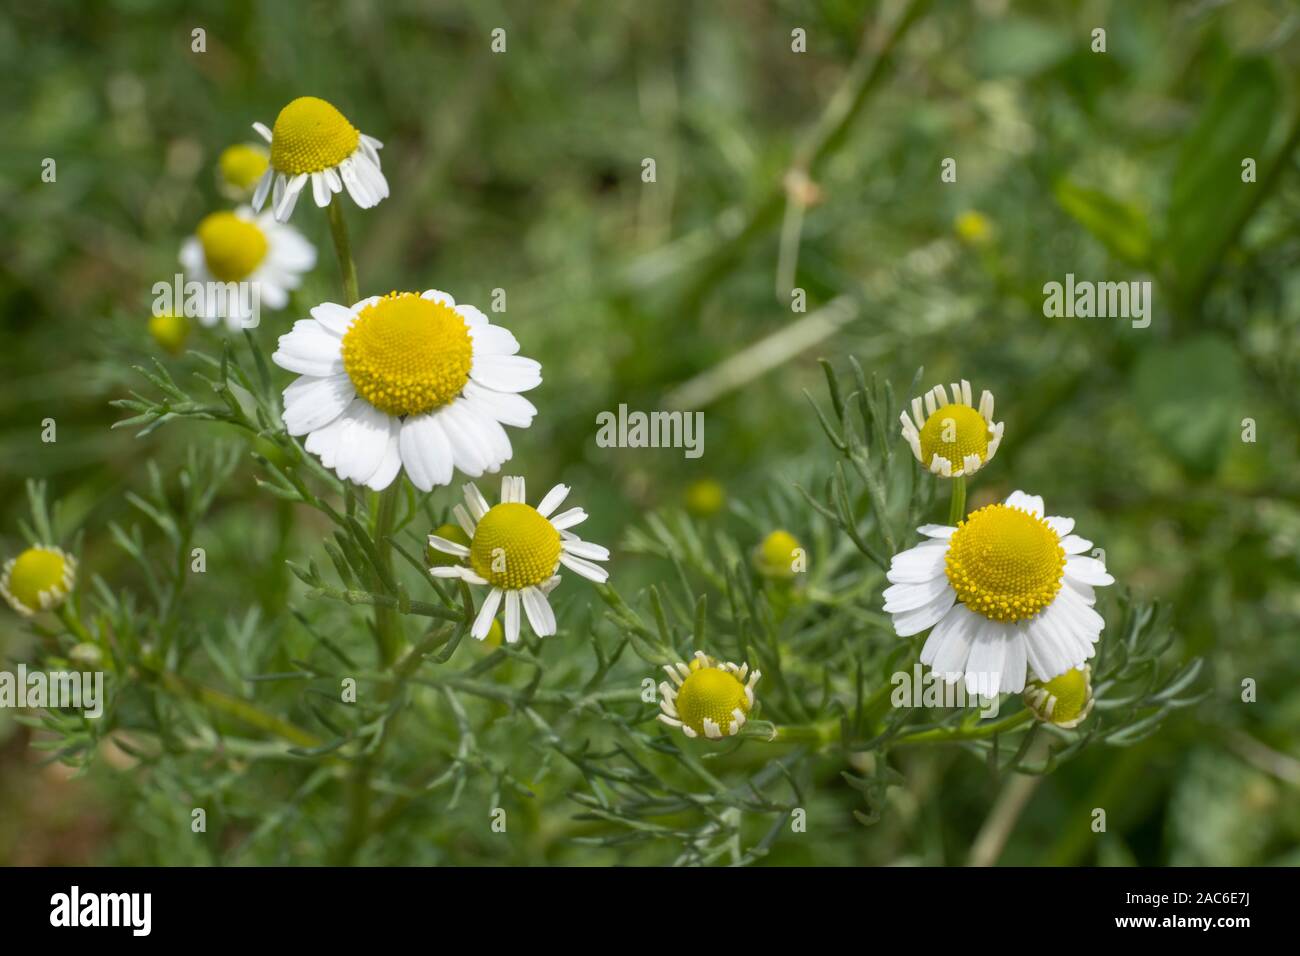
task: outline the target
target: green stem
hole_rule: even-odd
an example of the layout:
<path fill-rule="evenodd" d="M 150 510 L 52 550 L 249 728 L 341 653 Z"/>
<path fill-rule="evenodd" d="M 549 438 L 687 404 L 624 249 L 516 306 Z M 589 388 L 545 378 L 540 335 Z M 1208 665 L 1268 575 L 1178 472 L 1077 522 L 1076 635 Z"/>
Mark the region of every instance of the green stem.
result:
<path fill-rule="evenodd" d="M 965 517 L 966 493 L 966 480 L 964 475 L 951 478 L 952 492 L 949 514 L 949 525 L 954 526 L 958 525 Z"/>
<path fill-rule="evenodd" d="M 361 590 L 336 588 L 325 586 L 317 586 L 310 593 L 311 597 L 321 596 L 345 602 L 352 605 L 364 605 L 391 608 L 402 611 L 403 605 L 396 597 Z M 465 612 L 422 601 L 410 600 L 407 605 L 404 613 L 457 622 L 465 618 Z"/>
<path fill-rule="evenodd" d="M 331 234 L 342 277 L 342 282 L 345 299 L 344 304 L 350 306 L 356 303 L 359 299 L 358 283 L 355 263 L 352 254 L 348 232 L 342 211 L 342 202 L 336 197 L 327 207 Z"/>
<path fill-rule="evenodd" d="M 775 730 L 775 741 L 779 743 L 791 743 L 810 744 L 819 749 L 824 745 L 837 741 L 841 735 L 842 722 L 837 719 L 808 724 L 777 726 Z"/>
<path fill-rule="evenodd" d="M 93 644 L 97 643 L 82 623 L 76 613 L 72 608 L 70 601 L 66 601 L 57 608 L 57 615 L 67 628 L 80 642 Z"/>
<path fill-rule="evenodd" d="M 374 541 L 385 576 L 388 580 L 393 580 L 392 547 L 388 540 L 393 530 L 401 489 L 400 477 L 379 495 L 374 524 Z M 375 623 L 381 667 L 387 668 L 395 662 L 402 640 L 401 626 L 396 606 L 383 603 L 375 602 Z M 380 581 L 376 585 L 382 589 L 384 583 Z"/>
<path fill-rule="evenodd" d="M 1032 711 L 1024 709 L 1010 716 L 989 723 L 953 728 L 938 728 L 900 737 L 893 743 L 898 744 L 931 743 L 940 743 L 984 739 L 1006 732 L 1027 723 L 1033 719 Z"/>
<path fill-rule="evenodd" d="M 300 748 L 312 748 L 320 746 L 322 741 L 314 735 L 281 718 L 262 710 L 254 703 L 197 683 L 170 671 L 146 672 L 145 675 L 156 682 L 164 689 L 173 695 L 194 701 L 270 735 L 280 738 Z"/>
<path fill-rule="evenodd" d="M 376 747 L 358 760 L 348 782 L 348 819 L 343 838 L 334 855 L 335 865 L 351 865 L 372 832 L 373 774 L 401 711 L 388 718 Z M 418 649 L 395 669 L 399 649 L 403 642 L 398 599 L 378 600 L 389 596 L 376 594 L 374 598 L 374 625 L 380 665 L 384 669 L 394 668 L 399 680 L 399 685 L 380 689 L 380 702 L 385 703 L 401 690 L 400 684 L 420 662 L 423 651 Z M 372 534 L 382 572 L 375 581 L 375 588 L 383 590 L 385 580 L 394 581 L 391 543 L 387 540 L 393 531 L 402 485 L 399 477 L 379 494 L 373 510 Z"/>

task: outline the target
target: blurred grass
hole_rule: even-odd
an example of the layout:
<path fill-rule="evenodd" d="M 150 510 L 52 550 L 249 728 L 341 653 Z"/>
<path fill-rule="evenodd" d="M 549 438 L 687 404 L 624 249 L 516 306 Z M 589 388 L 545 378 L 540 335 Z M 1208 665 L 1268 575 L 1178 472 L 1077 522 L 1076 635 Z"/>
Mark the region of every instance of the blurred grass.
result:
<path fill-rule="evenodd" d="M 926 383 L 965 377 L 996 392 L 1008 439 L 974 488 L 972 505 L 1023 486 L 1088 528 L 1122 584 L 1170 606 L 1184 652 L 1208 656 L 1214 696 L 1130 751 L 1093 751 L 1042 783 L 1004 853 L 1004 862 L 1297 863 L 1300 579 L 1300 398 L 1296 397 L 1300 188 L 1295 164 L 1300 22 L 1285 0 L 1231 3 L 768 3 L 207 3 L 114 2 L 11 8 L 0 24 L 0 73 L 4 79 L 0 252 L 0 542 L 13 552 L 25 478 L 50 478 L 71 522 L 89 528 L 84 561 L 118 586 L 133 586 L 102 527 L 128 516 L 123 490 L 142 487 L 147 457 L 167 465 L 217 433 L 167 428 L 140 442 L 114 431 L 108 401 L 137 386 L 131 368 L 152 353 L 145 326 L 152 282 L 172 276 L 179 242 L 219 200 L 212 171 L 217 154 L 298 94 L 322 95 L 381 141 L 393 197 L 368 215 L 348 207 L 364 293 L 438 286 L 481 306 L 504 287 L 510 327 L 545 369 L 537 422 L 515 445 L 533 488 L 561 478 L 582 489 L 594 540 L 612 541 L 646 509 L 679 503 L 689 481 L 712 476 L 743 501 L 816 470 L 825 453 L 800 389 L 820 387 L 815 358 L 854 355 L 901 387 L 924 365 Z M 848 829 L 851 839 L 777 847 L 781 863 L 959 862 L 1003 784 L 956 752 L 907 755 L 908 786 L 874 830 Z M 224 489 L 206 540 L 212 573 L 196 600 L 216 618 L 232 607 L 284 608 L 290 582 L 268 557 L 282 513 L 254 488 L 248 461 Z M 649 450 L 608 454 L 594 445 L 597 411 L 661 406 L 742 353 L 747 357 L 707 404 L 705 457 Z M 1044 318 L 1041 286 L 1068 273 L 1092 279 L 1154 279 L 1154 323 Z M 824 337 L 760 370 L 746 350 L 795 326 L 777 261 L 808 294 L 809 314 L 838 299 L 844 311 Z M 338 296 L 324 218 L 306 204 L 294 218 L 324 254 L 291 311 L 266 317 L 256 336 L 266 347 L 309 304 Z M 803 167 L 821 195 L 791 232 L 785 173 Z M 93 844 L 102 858 L 149 859 L 146 841 L 126 833 Z M 0 820 L 20 818 L 27 834 L 55 824 L 2 790 Z M 968 209 L 988 217 L 988 243 L 963 242 L 952 225 Z M 1086 829 L 1089 807 L 1119 804 L 1100 844 Z M 913 14 L 892 57 L 877 58 L 886 28 Z M 97 782 L 120 821 L 126 796 L 110 776 Z M 18 651 L 17 620 L 0 618 L 0 651 Z M 1241 153 L 1258 159 L 1259 182 L 1235 184 Z M 23 861 L 12 833 L 0 826 L 0 860 Z M 21 762 L 22 748 L 0 750 L 0 778 Z M 958 159 L 958 182 L 939 183 L 941 158 Z M 1089 51 L 1091 29 L 1106 26 L 1108 53 Z M 1245 677 L 1260 682 L 1258 703 L 1238 702 Z M 490 52 L 492 28 L 507 29 L 508 53 Z M 807 30 L 808 53 L 789 52 L 793 28 Z M 192 28 L 207 30 L 207 53 L 190 52 Z M 640 182 L 642 158 L 656 159 L 657 183 Z M 40 182 L 43 158 L 57 160 L 57 183 Z M 40 442 L 43 419 L 57 420 L 58 442 Z M 1257 421 L 1258 442 L 1239 441 L 1245 417 Z M 315 548 L 311 524 L 300 527 L 298 553 Z M 624 581 L 652 573 L 623 561 Z M 179 378 L 196 366 L 168 359 Z"/>

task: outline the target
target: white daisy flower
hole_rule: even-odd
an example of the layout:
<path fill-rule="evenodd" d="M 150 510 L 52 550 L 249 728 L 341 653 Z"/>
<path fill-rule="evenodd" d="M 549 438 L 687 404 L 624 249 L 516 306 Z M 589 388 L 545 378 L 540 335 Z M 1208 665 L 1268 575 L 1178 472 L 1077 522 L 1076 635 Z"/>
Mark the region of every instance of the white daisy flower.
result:
<path fill-rule="evenodd" d="M 0 571 L 0 594 L 11 607 L 22 616 L 29 617 L 41 611 L 55 608 L 66 598 L 75 584 L 76 562 L 72 556 L 55 546 L 33 546 L 7 562 Z"/>
<path fill-rule="evenodd" d="M 472 477 L 495 472 L 513 453 L 504 425 L 527 428 L 537 409 L 520 394 L 541 383 L 540 363 L 516 354 L 520 346 L 512 334 L 471 305 L 457 305 L 449 294 L 433 290 L 369 297 L 349 307 L 327 302 L 311 309 L 312 319 L 300 320 L 280 340 L 272 359 L 279 366 L 302 376 L 284 390 L 283 422 L 291 435 L 307 435 L 305 447 L 341 478 L 379 490 L 388 486 L 403 467 L 413 484 L 422 491 L 450 483 L 454 467 Z"/>
<path fill-rule="evenodd" d="M 912 399 L 910 417 L 906 410 L 901 413 L 902 433 L 918 461 L 933 473 L 945 477 L 971 476 L 994 457 L 1003 435 L 1004 423 L 993 423 L 994 399 L 989 390 L 983 390 L 977 411 L 972 402 L 972 388 L 967 380 L 951 384 L 953 398 L 951 402 L 943 385 L 937 385 L 925 395 Z"/>
<path fill-rule="evenodd" d="M 754 687 L 762 674 L 756 670 L 750 673 L 748 665 L 717 661 L 698 650 L 689 664 L 681 662 L 663 667 L 673 682 L 659 683 L 661 713 L 657 719 L 672 727 L 679 727 L 688 738 L 718 739 L 737 734 L 745 724 L 754 705 Z"/>
<path fill-rule="evenodd" d="M 300 194 L 309 182 L 316 205 L 323 208 L 345 187 L 360 208 L 371 208 L 389 195 L 388 183 L 382 172 L 378 151 L 384 144 L 353 127 L 337 108 L 323 99 L 307 96 L 295 99 L 282 109 L 271 130 L 259 121 L 252 126 L 270 145 L 270 165 L 258 183 L 251 202 L 258 211 L 271 193 L 274 216 L 281 222 L 288 221 Z"/>
<path fill-rule="evenodd" d="M 918 529 L 928 540 L 893 557 L 887 576 L 892 585 L 884 591 L 884 610 L 892 615 L 896 632 L 904 638 L 934 627 L 921 652 L 921 661 L 951 684 L 964 677 L 967 691 L 988 698 L 1002 692 L 1022 692 L 1029 670 L 1039 681 L 1048 681 L 1092 658 L 1105 621 L 1094 609 L 1094 587 L 1115 583 L 1102 561 L 1085 555 L 1093 543 L 1073 534 L 1073 518 L 1044 515 L 1043 498 L 1016 491 L 1002 504 L 989 505 L 970 514 L 958 527 L 927 525 Z"/>
<path fill-rule="evenodd" d="M 317 250 L 295 228 L 276 221 L 269 213 L 256 215 L 247 206 L 209 214 L 199 224 L 195 233 L 182 244 L 179 257 L 187 280 L 201 282 L 204 290 L 198 318 L 203 325 L 211 326 L 223 320 L 232 331 L 241 328 L 252 316 L 254 303 L 250 297 L 230 293 L 227 283 L 247 283 L 257 288 L 257 308 L 264 304 L 273 309 L 282 309 L 288 304 L 290 291 L 301 285 L 302 276 L 315 266 Z"/>
<path fill-rule="evenodd" d="M 491 508 L 473 483 L 464 486 L 465 504 L 456 505 L 453 512 L 460 527 L 470 539 L 468 546 L 433 533 L 428 539 L 430 547 L 468 563 L 430 568 L 433 576 L 462 579 L 468 583 L 491 588 L 473 624 L 470 634 L 481 640 L 487 637 L 500 606 L 504 603 L 505 637 L 510 644 L 519 641 L 521 604 L 534 633 L 543 638 L 556 633 L 556 620 L 546 595 L 561 581 L 556 573 L 561 565 L 599 584 L 608 580 L 608 570 L 592 562 L 609 560 L 609 551 L 605 547 L 582 540 L 568 530 L 588 517 L 583 509 L 575 507 L 551 517 L 570 492 L 568 485 L 554 485 L 535 509 L 526 503 L 524 477 L 503 476 L 501 502 Z"/>

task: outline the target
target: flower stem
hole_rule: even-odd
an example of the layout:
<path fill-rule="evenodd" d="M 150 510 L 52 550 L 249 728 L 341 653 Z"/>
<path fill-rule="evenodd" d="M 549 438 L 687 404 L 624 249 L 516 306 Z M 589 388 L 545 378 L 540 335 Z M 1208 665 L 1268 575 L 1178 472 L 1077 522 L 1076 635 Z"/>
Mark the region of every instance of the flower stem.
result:
<path fill-rule="evenodd" d="M 374 524 L 374 542 L 386 579 L 393 580 L 392 546 L 387 539 L 392 532 L 401 490 L 400 477 L 379 495 Z M 402 639 L 401 627 L 396 607 L 385 603 L 376 602 L 374 606 L 376 632 L 381 666 L 387 668 L 395 662 Z"/>
<path fill-rule="evenodd" d="M 1033 713 L 1026 708 L 1002 719 L 987 723 L 955 728 L 938 728 L 899 737 L 894 744 L 937 743 L 984 739 L 1013 729 L 1033 719 Z"/>
<path fill-rule="evenodd" d="M 342 282 L 345 299 L 344 305 L 351 306 L 359 300 L 357 273 L 351 250 L 349 235 L 342 211 L 342 203 L 336 199 L 327 206 L 331 235 L 342 276 Z"/>
<path fill-rule="evenodd" d="M 966 493 L 966 480 L 964 475 L 955 477 L 951 480 L 952 492 L 949 514 L 949 525 L 954 526 L 958 525 L 965 517 Z"/>

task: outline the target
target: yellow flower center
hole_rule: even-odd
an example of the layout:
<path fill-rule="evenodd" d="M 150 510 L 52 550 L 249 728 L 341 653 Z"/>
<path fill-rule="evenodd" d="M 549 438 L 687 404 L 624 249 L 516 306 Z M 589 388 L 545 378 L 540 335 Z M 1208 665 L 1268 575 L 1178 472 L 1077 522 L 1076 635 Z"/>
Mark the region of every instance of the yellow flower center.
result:
<path fill-rule="evenodd" d="M 492 507 L 478 523 L 470 548 L 470 562 L 474 571 L 494 586 L 509 590 L 517 590 L 540 584 L 551 577 L 558 565 L 561 543 L 559 531 L 532 506 L 517 502 L 505 502 Z"/>
<path fill-rule="evenodd" d="M 189 322 L 183 315 L 168 314 L 150 316 L 148 325 L 149 331 L 154 340 L 165 350 L 171 354 L 179 354 L 183 349 L 189 333 Z"/>
<path fill-rule="evenodd" d="M 738 708 L 747 715 L 749 704 L 744 685 L 735 675 L 726 670 L 701 664 L 698 658 L 690 662 L 691 673 L 677 690 L 675 706 L 680 720 L 701 736 L 705 736 L 704 722 L 705 717 L 716 723 L 724 734 L 734 719 L 733 712 Z"/>
<path fill-rule="evenodd" d="M 956 470 L 960 468 L 966 455 L 977 454 L 982 462 L 987 457 L 988 441 L 988 424 L 975 408 L 962 404 L 950 404 L 937 409 L 926 421 L 920 432 L 920 442 L 922 453 L 922 463 L 929 468 L 935 454 L 947 459 Z"/>
<path fill-rule="evenodd" d="M 771 532 L 761 542 L 755 556 L 755 564 L 760 573 L 773 577 L 792 577 L 794 573 L 794 564 L 797 552 L 801 546 L 798 540 L 787 531 L 779 529 Z"/>
<path fill-rule="evenodd" d="M 1079 717 L 1087 704 L 1090 696 L 1089 680 L 1084 671 L 1076 668 L 1068 671 L 1046 682 L 1032 682 L 1033 686 L 1040 687 L 1051 696 L 1044 700 L 1042 708 L 1033 708 L 1040 717 L 1055 724 L 1069 723 Z M 1046 713 L 1046 703 L 1055 699 L 1050 715 Z"/>
<path fill-rule="evenodd" d="M 295 99 L 282 109 L 272 129 L 271 164 L 277 171 L 290 175 L 316 172 L 336 166 L 357 149 L 360 134 L 334 106 L 323 99 L 308 96 Z"/>
<path fill-rule="evenodd" d="M 685 503 L 688 510 L 692 513 L 702 517 L 707 517 L 715 514 L 723 508 L 726 502 L 725 490 L 719 482 L 713 479 L 702 479 L 692 483 L 687 489 L 685 495 Z"/>
<path fill-rule="evenodd" d="M 465 321 L 449 306 L 427 300 L 414 293 L 392 293 L 362 310 L 342 340 L 343 365 L 357 392 L 377 409 L 395 416 L 422 414 L 452 401 L 467 383 L 472 362 L 472 344 Z"/>
<path fill-rule="evenodd" d="M 219 174 L 224 182 L 241 190 L 251 189 L 266 171 L 269 162 L 267 151 L 261 147 L 251 144 L 236 144 L 225 149 L 220 155 L 218 161 Z"/>
<path fill-rule="evenodd" d="M 973 611 L 993 620 L 1013 622 L 1033 617 L 1050 604 L 1061 587 L 1065 556 L 1057 535 L 1045 521 L 1023 510 L 995 503 L 973 512 L 958 527 L 951 539 L 946 560 L 946 574 L 960 601 Z"/>
<path fill-rule="evenodd" d="M 16 560 L 10 570 L 7 587 L 14 599 L 31 611 L 41 610 L 41 594 L 47 591 L 62 592 L 65 572 L 65 559 L 58 551 L 39 547 L 26 549 Z"/>
<path fill-rule="evenodd" d="M 974 211 L 966 211 L 956 218 L 954 225 L 959 238 L 971 245 L 985 245 L 992 236 L 992 228 L 989 219 L 981 213 Z"/>
<path fill-rule="evenodd" d="M 268 247 L 267 238 L 256 224 L 242 219 L 230 212 L 216 212 L 205 217 L 198 226 L 197 235 L 202 247 L 207 267 L 214 277 L 223 282 L 241 281 L 252 274 L 265 257 Z"/>

